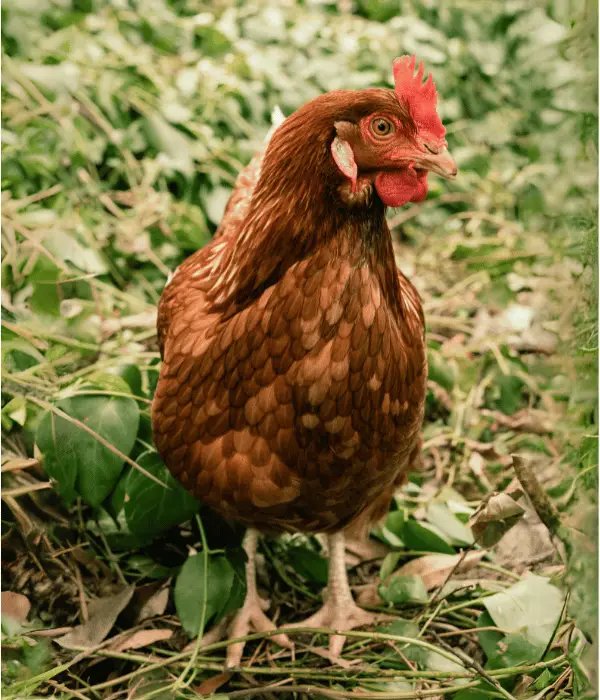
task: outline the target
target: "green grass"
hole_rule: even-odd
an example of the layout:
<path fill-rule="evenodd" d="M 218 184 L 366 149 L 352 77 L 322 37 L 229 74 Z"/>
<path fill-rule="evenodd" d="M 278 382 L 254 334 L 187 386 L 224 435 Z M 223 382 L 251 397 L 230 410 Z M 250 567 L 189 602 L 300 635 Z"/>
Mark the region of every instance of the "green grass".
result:
<path fill-rule="evenodd" d="M 402 2 L 360 0 L 347 12 L 341 3 L 202 3 L 191 0 L 110 3 L 94 0 L 3 4 L 2 149 L 2 289 L 3 586 L 25 596 L 32 604 L 27 624 L 3 617 L 3 692 L 6 697 L 187 697 L 222 670 L 224 642 L 194 651 L 185 630 L 194 631 L 194 605 L 205 607 L 208 626 L 240 601 L 240 531 L 201 508 L 174 483 L 152 450 L 149 410 L 159 365 L 153 314 L 167 276 L 185 257 L 211 239 L 237 173 L 262 143 L 275 104 L 287 114 L 324 90 L 390 85 L 392 58 L 413 50 L 434 74 L 451 151 L 459 164 L 459 177 L 452 184 L 432 179 L 428 202 L 390 213 L 398 264 L 419 287 L 427 313 L 430 375 L 424 436 L 424 467 L 397 496 L 393 511 L 373 535 L 384 548 L 374 561 L 352 562 L 351 580 L 372 605 L 398 616 L 391 628 L 350 634 L 342 666 L 333 666 L 313 649 L 326 643 L 328 633 L 317 631 L 298 640 L 295 667 L 284 653 L 271 659 L 260 635 L 252 635 L 245 673 L 222 681 L 222 697 L 368 697 L 389 698 L 447 696 L 462 700 L 502 697 L 593 697 L 597 606 L 595 530 L 597 499 L 597 46 L 593 2 Z M 507 489 L 515 477 L 509 456 L 516 453 L 529 463 L 561 515 L 569 556 L 562 560 L 543 527 L 523 520 L 475 566 L 455 573 L 442 594 L 412 579 L 391 584 L 387 576 L 420 555 L 474 548 L 466 520 L 490 491 Z M 315 538 L 297 536 L 265 540 L 262 580 L 282 624 L 300 619 L 318 605 L 325 572 L 322 548 Z M 100 614 L 108 628 L 86 653 L 64 648 L 38 632 L 81 624 L 93 601 L 108 598 L 126 585 L 138 586 L 133 600 L 154 594 L 155 616 L 140 623 L 134 605 Z M 550 581 L 546 632 L 532 617 L 510 635 L 484 628 L 502 626 L 486 606 L 498 592 L 527 599 L 528 571 Z M 176 581 L 198 567 L 189 547 L 201 552 L 206 583 L 187 606 L 174 595 Z M 116 650 L 114 643 L 134 629 L 172 633 L 136 649 Z M 528 546 L 533 532 L 550 553 Z"/>

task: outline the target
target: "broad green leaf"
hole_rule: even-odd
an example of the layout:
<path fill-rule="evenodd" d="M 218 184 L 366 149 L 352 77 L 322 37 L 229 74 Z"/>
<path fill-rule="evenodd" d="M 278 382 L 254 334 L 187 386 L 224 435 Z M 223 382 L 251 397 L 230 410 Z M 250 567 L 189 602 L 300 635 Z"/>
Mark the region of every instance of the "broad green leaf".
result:
<path fill-rule="evenodd" d="M 385 527 L 395 535 L 401 539 L 406 517 L 403 509 L 398 509 L 389 512 L 386 518 Z"/>
<path fill-rule="evenodd" d="M 136 396 L 143 396 L 142 391 L 142 375 L 137 365 L 131 364 L 121 364 L 114 368 L 107 370 L 107 374 L 113 374 L 123 379 L 127 384 L 131 393 Z"/>
<path fill-rule="evenodd" d="M 160 151 L 159 163 L 167 167 L 180 172 L 189 177 L 193 174 L 192 140 L 170 124 L 156 112 L 151 112 L 145 118 L 149 139 L 156 149 Z"/>
<path fill-rule="evenodd" d="M 177 572 L 175 568 L 162 565 L 157 563 L 149 556 L 141 554 L 134 554 L 127 559 L 127 566 L 146 577 L 154 579 L 165 579 Z"/>
<path fill-rule="evenodd" d="M 312 550 L 305 547 L 301 546 L 291 548 L 287 551 L 286 555 L 291 566 L 301 575 L 308 580 L 317 582 L 322 584 L 326 584 L 328 579 L 328 560 Z"/>
<path fill-rule="evenodd" d="M 429 522 L 438 528 L 448 539 L 451 544 L 461 546 L 473 544 L 474 540 L 473 535 L 469 527 L 463 524 L 450 510 L 446 504 L 440 503 L 431 503 L 427 509 L 427 517 Z"/>
<path fill-rule="evenodd" d="M 428 378 L 448 391 L 451 391 L 454 385 L 455 379 L 455 372 L 445 360 L 437 353 L 428 352 Z"/>
<path fill-rule="evenodd" d="M 89 505 L 98 506 L 107 497 L 117 482 L 125 460 L 79 426 L 49 410 L 42 419 L 36 434 L 36 442 L 44 457 L 45 468 L 49 475 L 57 481 L 59 491 L 69 504 L 78 493 Z M 126 398 L 99 396 L 77 396 L 57 402 L 56 406 L 68 415 L 84 424 L 125 455 L 129 454 L 136 438 L 139 421 L 139 409 L 135 401 Z"/>
<path fill-rule="evenodd" d="M 107 272 L 108 269 L 106 263 L 100 254 L 93 248 L 88 245 L 86 246 L 79 242 L 74 235 L 61 230 L 54 229 L 44 238 L 44 244 L 55 256 L 61 260 L 68 261 L 80 269 L 87 273 L 100 274 Z"/>
<path fill-rule="evenodd" d="M 10 423 L 8 429 L 10 429 L 13 421 L 24 427 L 27 417 L 27 400 L 22 397 L 15 397 L 6 404 L 2 409 L 2 415 L 3 423 L 6 418 Z"/>
<path fill-rule="evenodd" d="M 204 196 L 205 207 L 208 218 L 216 225 L 218 225 L 222 219 L 225 207 L 231 195 L 231 189 L 224 187 L 217 187 Z"/>
<path fill-rule="evenodd" d="M 400 548 L 405 546 L 403 540 L 385 526 L 379 523 L 371 530 L 371 534 L 385 543 L 390 546 Z"/>
<path fill-rule="evenodd" d="M 379 576 L 381 581 L 384 582 L 390 574 L 392 574 L 396 569 L 399 561 L 402 556 L 401 552 L 390 552 L 384 558 L 380 568 Z"/>
<path fill-rule="evenodd" d="M 465 667 L 457 661 L 454 661 L 433 651 L 429 651 L 427 658 L 426 667 L 430 670 L 442 672 L 449 672 L 464 673 Z M 468 682 L 467 679 L 457 679 L 450 683 L 458 685 Z"/>
<path fill-rule="evenodd" d="M 407 638 L 419 638 L 419 626 L 411 620 L 405 620 L 399 617 L 389 625 L 380 627 L 376 630 L 387 634 L 398 635 Z M 407 660 L 421 667 L 424 665 L 429 652 L 425 649 L 419 646 L 398 641 L 397 644 L 399 650 Z M 395 651 L 389 655 L 401 661 L 402 667 L 406 667 L 405 660 L 398 657 Z"/>
<path fill-rule="evenodd" d="M 505 636 L 497 644 L 495 653 L 489 656 L 486 668 L 493 669 L 507 668 L 539 661 L 545 649 L 545 645 L 541 645 L 533 642 L 521 633 L 514 633 Z"/>
<path fill-rule="evenodd" d="M 507 632 L 520 634 L 533 646 L 543 651 L 553 634 L 560 617 L 564 601 L 564 593 L 544 578 L 530 573 L 526 578 L 520 581 L 507 590 L 484 599 L 483 603 L 496 625 Z"/>
<path fill-rule="evenodd" d="M 417 551 L 432 552 L 437 552 L 450 554 L 454 554 L 455 550 L 450 544 L 444 534 L 434 526 L 411 519 L 408 519 L 404 525 L 403 534 L 403 539 L 407 548 Z"/>
<path fill-rule="evenodd" d="M 394 576 L 390 580 L 388 585 L 380 585 L 378 590 L 380 596 L 384 601 L 396 604 L 401 604 L 413 602 L 420 603 L 426 603 L 428 599 L 427 591 L 421 577 L 417 576 Z"/>
<path fill-rule="evenodd" d="M 477 634 L 481 647 L 489 659 L 497 653 L 497 643 L 503 639 L 504 635 L 502 632 L 486 629 L 487 630 L 478 631 Z M 483 627 L 491 627 L 496 626 L 493 619 L 485 609 L 478 618 L 476 627 L 480 628 Z"/>
<path fill-rule="evenodd" d="M 127 524 L 131 532 L 135 534 L 151 533 L 156 535 L 171 527 L 192 517 L 199 510 L 200 504 L 170 473 L 157 452 L 147 452 L 140 456 L 136 462 L 166 486 L 163 487 L 138 470 L 132 468 L 127 479 L 124 509 Z"/>
<path fill-rule="evenodd" d="M 190 637 L 197 636 L 200 628 L 203 607 L 206 600 L 205 626 L 211 621 L 218 622 L 222 613 L 227 607 L 234 583 L 235 574 L 233 566 L 224 555 L 209 555 L 206 576 L 206 598 L 204 596 L 204 582 L 205 572 L 204 555 L 200 553 L 189 557 L 184 564 L 177 578 L 174 594 L 175 606 L 183 627 Z"/>
<path fill-rule="evenodd" d="M 61 274 L 60 269 L 55 265 L 45 256 L 41 256 L 29 277 L 29 281 L 33 284 L 33 292 L 30 299 L 31 308 L 37 313 L 58 316 L 60 315 L 60 299 L 57 282 Z"/>

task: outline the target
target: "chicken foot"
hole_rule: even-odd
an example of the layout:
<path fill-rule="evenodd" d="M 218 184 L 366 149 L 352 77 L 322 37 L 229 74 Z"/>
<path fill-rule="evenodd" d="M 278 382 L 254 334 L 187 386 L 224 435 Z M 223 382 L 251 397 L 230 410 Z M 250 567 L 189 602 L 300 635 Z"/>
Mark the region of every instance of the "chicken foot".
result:
<path fill-rule="evenodd" d="M 253 632 L 265 632 L 277 629 L 274 624 L 264 613 L 269 607 L 269 601 L 261 598 L 258 594 L 256 583 L 256 551 L 258 539 L 258 532 L 253 529 L 248 529 L 244 538 L 243 545 L 247 555 L 246 570 L 246 581 L 247 591 L 243 605 L 235 614 L 228 628 L 226 636 L 230 638 L 241 637 Z M 232 668 L 240 665 L 244 647 L 246 642 L 237 642 L 227 647 L 226 668 Z M 280 646 L 292 649 L 294 645 L 284 633 L 269 637 Z"/>
<path fill-rule="evenodd" d="M 345 545 L 344 534 L 340 532 L 328 536 L 329 564 L 328 584 L 324 604 L 317 612 L 305 620 L 297 623 L 286 625 L 286 629 L 303 627 L 326 628 L 341 632 L 368 625 L 380 621 L 386 617 L 379 614 L 372 613 L 362 609 L 355 603 L 349 586 L 345 564 Z M 345 641 L 345 636 L 340 634 L 331 635 L 329 651 L 332 657 L 339 657 Z"/>

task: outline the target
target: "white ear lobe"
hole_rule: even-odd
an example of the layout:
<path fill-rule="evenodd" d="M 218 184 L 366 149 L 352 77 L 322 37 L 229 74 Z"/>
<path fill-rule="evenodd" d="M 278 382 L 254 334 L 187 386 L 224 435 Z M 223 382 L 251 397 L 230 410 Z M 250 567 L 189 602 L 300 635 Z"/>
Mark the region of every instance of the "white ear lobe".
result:
<path fill-rule="evenodd" d="M 352 188 L 352 192 L 356 192 L 356 184 L 358 169 L 354 157 L 353 150 L 348 142 L 336 135 L 331 145 L 331 152 L 334 160 L 340 172 L 350 180 Z"/>

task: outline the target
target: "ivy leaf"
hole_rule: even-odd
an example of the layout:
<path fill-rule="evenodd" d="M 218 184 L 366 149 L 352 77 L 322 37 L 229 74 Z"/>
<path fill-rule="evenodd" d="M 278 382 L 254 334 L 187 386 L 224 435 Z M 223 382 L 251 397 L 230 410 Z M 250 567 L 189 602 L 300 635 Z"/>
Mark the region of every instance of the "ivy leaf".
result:
<path fill-rule="evenodd" d="M 381 585 L 379 588 L 379 595 L 384 601 L 395 604 L 401 604 L 413 602 L 420 603 L 426 603 L 428 599 L 428 594 L 421 576 L 396 576 L 391 578 L 387 586 Z"/>
<path fill-rule="evenodd" d="M 163 487 L 136 469 L 132 469 L 127 477 L 124 509 L 127 524 L 130 531 L 135 534 L 152 533 L 156 535 L 171 527 L 192 517 L 199 509 L 200 504 L 170 473 L 156 452 L 146 452 L 138 458 L 137 463 L 166 485 Z"/>
<path fill-rule="evenodd" d="M 563 592 L 551 584 L 547 579 L 530 573 L 527 577 L 507 590 L 484 599 L 484 605 L 497 626 L 508 632 L 520 633 L 530 644 L 540 649 L 540 654 L 545 648 L 553 634 L 560 617 L 563 606 L 564 596 Z"/>
<path fill-rule="evenodd" d="M 463 524 L 450 510 L 447 504 L 440 503 L 432 503 L 427 509 L 427 515 L 428 521 L 442 532 L 452 544 L 460 546 L 471 545 L 474 541 L 473 535 L 469 527 Z"/>
<path fill-rule="evenodd" d="M 201 553 L 188 558 L 181 569 L 175 585 L 174 599 L 177 613 L 186 632 L 192 638 L 198 635 L 200 627 L 204 603 L 206 599 L 205 627 L 212 619 L 216 624 L 227 611 L 232 592 L 234 593 L 235 571 L 233 566 L 226 556 L 212 554 L 208 555 L 208 566 L 206 572 L 206 598 L 204 589 L 205 569 L 205 555 Z"/>
<path fill-rule="evenodd" d="M 403 532 L 403 539 L 406 547 L 417 551 L 436 552 L 451 554 L 455 554 L 455 550 L 449 543 L 444 535 L 435 526 L 424 523 L 420 523 L 412 519 L 408 519 L 404 525 Z"/>
<path fill-rule="evenodd" d="M 42 418 L 36 434 L 36 442 L 44 457 L 45 470 L 58 484 L 58 490 L 68 503 L 72 502 L 78 493 L 91 506 L 99 506 L 110 493 L 117 482 L 123 467 L 123 459 L 82 428 L 49 410 Z M 139 409 L 135 400 L 119 397 L 93 396 L 75 396 L 57 402 L 56 407 L 86 425 L 125 455 L 129 454 L 135 441 L 139 422 Z"/>

